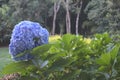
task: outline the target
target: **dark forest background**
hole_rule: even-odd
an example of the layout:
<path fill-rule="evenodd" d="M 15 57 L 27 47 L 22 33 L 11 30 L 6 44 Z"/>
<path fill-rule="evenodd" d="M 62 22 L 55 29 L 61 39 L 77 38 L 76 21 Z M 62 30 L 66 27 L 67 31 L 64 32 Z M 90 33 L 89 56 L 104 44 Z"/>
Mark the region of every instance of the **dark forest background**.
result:
<path fill-rule="evenodd" d="M 78 35 L 82 35 L 86 37 L 90 36 L 96 33 L 102 33 L 107 32 L 111 35 L 120 35 L 120 0 L 0 0 L 0 46 L 4 46 L 9 44 L 11 34 L 13 29 L 16 24 L 23 20 L 28 20 L 38 22 L 44 27 L 47 28 L 51 36 L 52 35 L 58 34 L 61 35 L 66 33 L 70 33 Z"/>

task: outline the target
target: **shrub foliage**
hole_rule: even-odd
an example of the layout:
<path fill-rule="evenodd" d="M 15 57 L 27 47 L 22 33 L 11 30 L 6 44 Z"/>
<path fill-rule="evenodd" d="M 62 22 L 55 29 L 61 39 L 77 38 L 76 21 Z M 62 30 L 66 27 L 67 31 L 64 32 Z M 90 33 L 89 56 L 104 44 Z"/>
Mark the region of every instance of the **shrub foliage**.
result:
<path fill-rule="evenodd" d="M 7 74 L 19 73 L 21 75 L 20 80 L 26 80 L 24 79 L 35 80 L 119 80 L 120 78 L 120 66 L 119 68 L 120 60 L 120 43 L 115 41 L 106 33 L 102 34 L 96 34 L 89 42 L 85 42 L 88 41 L 81 36 L 79 36 L 68 34 L 63 35 L 60 39 L 56 41 L 51 43 L 40 46 L 37 47 L 32 50 L 31 49 L 31 53 L 34 57 L 34 59 L 33 60 L 25 61 L 13 62 L 8 65 L 2 70 L 2 74 L 6 75 Z"/>

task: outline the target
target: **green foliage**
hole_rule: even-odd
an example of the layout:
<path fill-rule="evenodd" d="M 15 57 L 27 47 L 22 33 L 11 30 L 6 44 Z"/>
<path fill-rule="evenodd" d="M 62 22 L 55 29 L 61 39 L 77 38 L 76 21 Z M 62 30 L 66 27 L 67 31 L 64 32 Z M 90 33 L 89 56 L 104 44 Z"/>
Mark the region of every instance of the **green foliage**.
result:
<path fill-rule="evenodd" d="M 0 42 L 1 46 L 2 46 L 4 42 L 4 46 L 7 42 L 7 45 L 9 43 L 10 35 L 10 29 L 6 27 L 8 24 L 8 13 L 10 9 L 8 5 L 5 4 L 1 5 L 0 10 Z M 7 29 L 6 30 L 6 28 L 7 28 Z"/>
<path fill-rule="evenodd" d="M 20 72 L 25 74 L 27 72 L 26 69 L 27 71 L 26 67 L 27 69 L 29 65 L 30 67 L 30 62 L 26 61 L 22 62 L 14 62 L 9 64 L 4 68 L 6 69 L 3 69 L 2 73 L 4 74 L 8 74 Z"/>
<path fill-rule="evenodd" d="M 119 66 L 120 60 L 120 45 L 118 42 L 114 42 L 114 40 L 106 33 L 102 34 L 97 34 L 92 38 L 90 43 L 85 43 L 84 38 L 81 36 L 79 36 L 68 34 L 63 35 L 61 38 L 53 43 L 46 44 L 42 46 L 39 46 L 35 48 L 31 51 L 31 54 L 34 55 L 34 59 L 30 61 L 15 62 L 8 65 L 3 69 L 2 73 L 6 74 L 15 73 L 17 73 L 16 72 L 21 74 L 21 78 L 31 78 L 28 80 L 32 80 L 32 78 L 35 80 L 40 80 L 38 79 L 45 80 L 89 80 L 115 80 L 119 79 L 120 70 Z"/>
<path fill-rule="evenodd" d="M 118 20 L 120 19 L 120 15 L 119 14 L 120 10 L 118 9 L 119 5 L 115 3 L 119 3 L 119 1 L 117 0 L 116 1 L 110 0 L 91 0 L 87 5 L 85 9 L 85 13 L 87 14 L 89 20 L 89 24 L 95 23 L 90 27 L 92 27 L 91 30 L 94 26 L 95 29 L 94 32 L 104 32 L 106 31 L 112 34 L 120 34 L 119 31 L 120 33 L 120 28 L 117 26 L 119 26 L 119 22 Z"/>
<path fill-rule="evenodd" d="M 3 68 L 4 67 L 12 61 L 11 57 L 8 52 L 9 52 L 7 47 L 3 47 L 2 49 L 0 46 L 0 78 L 2 75 L 1 71 Z"/>
<path fill-rule="evenodd" d="M 53 7 L 55 2 L 61 0 L 31 0 L 33 1 L 27 0 L 0 0 L 0 44 L 2 45 L 9 44 L 9 41 L 12 30 L 14 26 L 22 20 L 28 20 L 35 21 L 39 22 L 42 26 L 47 28 L 51 34 L 52 26 L 53 22 L 51 22 L 53 19 L 54 14 L 53 10 L 54 11 Z M 119 5 L 120 1 L 118 0 L 82 0 L 83 3 L 82 4 L 81 13 L 80 11 L 79 25 L 83 25 L 81 26 L 83 27 L 79 26 L 79 33 L 84 35 L 87 36 L 97 32 L 104 32 L 106 31 L 112 34 L 120 34 L 120 21 L 119 23 L 120 18 L 120 14 Z M 76 15 L 80 10 L 81 3 L 80 5 L 81 0 L 69 0 L 70 6 L 69 4 L 69 9 L 71 20 L 71 32 L 74 33 L 75 33 L 75 23 Z M 66 33 L 65 22 L 65 18 L 66 14 L 65 9 L 65 5 L 62 3 L 59 11 L 57 16 L 56 23 L 57 28 L 56 29 L 56 33 L 59 34 L 59 33 L 62 34 Z M 85 8 L 85 13 L 83 12 L 84 10 Z M 66 0 L 62 0 L 60 1 L 64 1 Z M 87 16 L 85 14 L 86 12 Z M 87 18 L 88 16 L 88 20 Z"/>
<path fill-rule="evenodd" d="M 46 0 L 35 0 L 31 1 L 27 0 L 0 0 L 0 45 L 1 43 L 0 47 L 1 46 L 3 45 L 4 47 L 6 43 L 8 46 L 10 39 L 10 35 L 11 37 L 12 30 L 16 24 L 23 20 L 29 20 L 39 22 L 42 26 L 47 27 L 46 24 L 47 24 L 48 12 L 48 11 L 49 5 L 51 5 L 51 3 L 48 2 L 47 4 L 47 2 Z M 48 4 L 49 3 L 50 4 L 48 5 Z"/>

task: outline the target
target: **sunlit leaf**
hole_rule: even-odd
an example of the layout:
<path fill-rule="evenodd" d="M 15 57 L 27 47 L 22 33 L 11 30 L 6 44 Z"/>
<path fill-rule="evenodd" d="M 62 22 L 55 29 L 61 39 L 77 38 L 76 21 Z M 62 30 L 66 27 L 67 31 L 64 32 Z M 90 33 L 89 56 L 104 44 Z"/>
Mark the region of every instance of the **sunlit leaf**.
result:
<path fill-rule="evenodd" d="M 101 65 L 106 66 L 110 65 L 111 59 L 111 55 L 108 53 L 104 54 L 102 54 L 100 58 L 96 60 L 97 64 Z"/>

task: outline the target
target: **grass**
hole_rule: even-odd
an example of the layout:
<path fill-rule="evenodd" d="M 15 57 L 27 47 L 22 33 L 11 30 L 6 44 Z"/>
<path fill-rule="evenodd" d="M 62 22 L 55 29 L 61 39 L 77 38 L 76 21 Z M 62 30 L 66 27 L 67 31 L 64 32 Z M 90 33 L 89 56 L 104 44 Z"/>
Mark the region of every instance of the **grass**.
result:
<path fill-rule="evenodd" d="M 9 64 L 12 60 L 8 50 L 8 47 L 3 47 L 1 48 L 0 46 L 0 72 L 2 70 L 5 65 Z M 1 73 L 0 75 L 1 77 Z"/>

